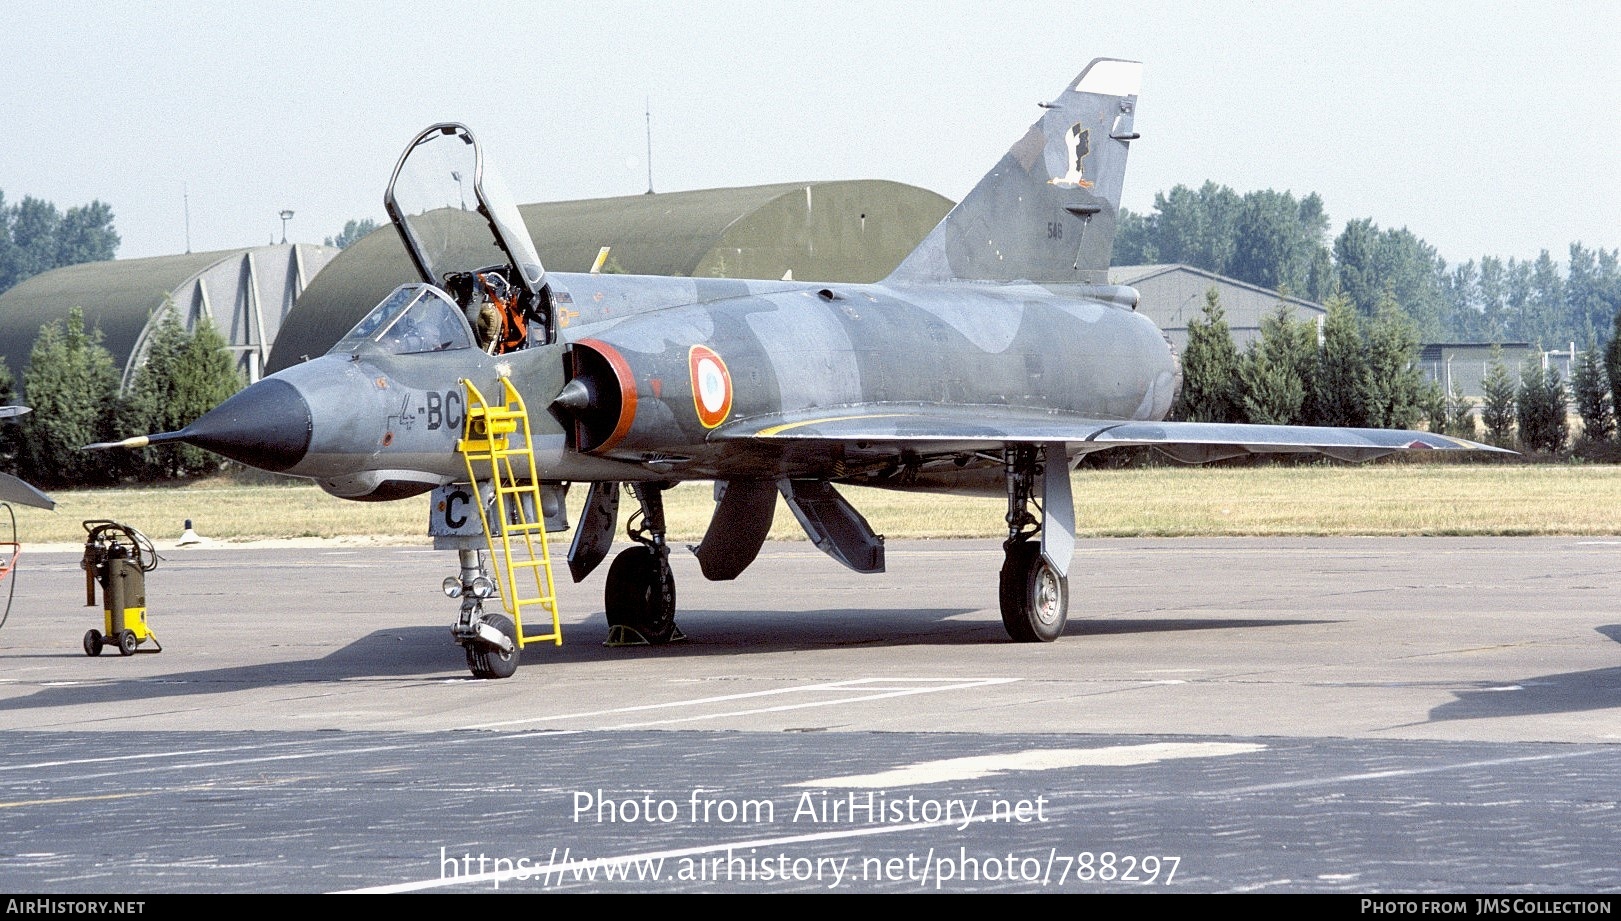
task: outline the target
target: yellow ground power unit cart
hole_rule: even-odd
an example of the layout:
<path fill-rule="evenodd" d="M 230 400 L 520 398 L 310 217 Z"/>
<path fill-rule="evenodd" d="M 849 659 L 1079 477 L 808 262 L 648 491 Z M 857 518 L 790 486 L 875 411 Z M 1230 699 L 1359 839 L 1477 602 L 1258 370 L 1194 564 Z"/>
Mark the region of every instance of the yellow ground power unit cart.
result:
<path fill-rule="evenodd" d="M 86 574 L 86 606 L 95 606 L 97 585 L 101 589 L 105 632 L 92 629 L 84 635 L 83 648 L 88 656 L 99 656 L 104 646 L 115 646 L 123 656 L 132 655 L 141 645 L 150 641 L 159 653 L 162 648 L 147 624 L 145 573 L 156 568 L 158 557 L 149 539 L 138 530 L 116 522 L 104 520 L 83 521 L 87 536 L 81 566 Z"/>

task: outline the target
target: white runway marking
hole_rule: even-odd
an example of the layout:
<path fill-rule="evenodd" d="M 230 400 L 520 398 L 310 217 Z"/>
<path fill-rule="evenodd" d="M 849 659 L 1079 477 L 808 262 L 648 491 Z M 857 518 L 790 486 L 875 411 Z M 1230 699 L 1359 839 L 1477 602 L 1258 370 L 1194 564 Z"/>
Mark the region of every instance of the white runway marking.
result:
<path fill-rule="evenodd" d="M 1172 759 L 1222 757 L 1265 750 L 1265 745 L 1247 743 L 1153 743 L 1093 748 L 1039 749 L 1000 755 L 975 756 L 918 763 L 879 773 L 820 779 L 791 784 L 797 787 L 838 787 L 885 788 L 977 779 L 1017 771 L 1038 771 L 1087 766 L 1117 767 L 1150 764 Z"/>
<path fill-rule="evenodd" d="M 463 744 L 477 737 L 415 739 L 405 742 L 356 746 L 323 747 L 294 753 L 236 757 L 216 760 L 139 765 L 121 765 L 112 770 L 76 775 L 52 775 L 52 782 L 74 782 L 126 776 L 265 763 L 286 762 L 327 758 L 344 758 L 358 754 L 395 751 L 441 745 Z M 303 740 L 204 749 L 158 752 L 136 755 L 63 761 L 44 764 L 98 766 L 110 761 L 145 759 L 184 759 L 206 754 L 259 751 L 310 744 Z"/>
<path fill-rule="evenodd" d="M 966 690 L 1019 681 L 1012 678 L 944 679 L 869 678 L 778 688 L 762 691 L 688 699 L 594 711 L 587 711 L 468 725 L 462 729 L 492 729 L 544 723 L 562 720 L 591 718 L 675 708 L 690 708 L 704 705 L 787 695 L 835 695 L 803 702 L 622 723 L 597 727 L 601 729 L 626 729 L 837 705 L 921 694 Z"/>
<path fill-rule="evenodd" d="M 1222 797 L 1358 782 L 1480 768 L 1553 761 L 1591 756 L 1603 750 L 1597 749 L 1493 759 L 1410 768 L 1330 776 L 1241 787 L 1220 791 Z"/>
<path fill-rule="evenodd" d="M 301 741 L 283 742 L 174 751 L 45 761 L 22 764 L 0 765 L 0 771 L 25 771 L 36 773 L 44 770 L 70 766 L 101 764 L 124 761 L 157 759 L 249 750 L 260 750 L 264 748 L 305 744 Z"/>

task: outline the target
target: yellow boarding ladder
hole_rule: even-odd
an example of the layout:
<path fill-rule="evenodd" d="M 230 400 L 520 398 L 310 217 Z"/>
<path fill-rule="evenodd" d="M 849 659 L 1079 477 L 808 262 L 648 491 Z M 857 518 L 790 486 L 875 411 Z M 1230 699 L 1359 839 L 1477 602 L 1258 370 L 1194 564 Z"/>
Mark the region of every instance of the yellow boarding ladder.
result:
<path fill-rule="evenodd" d="M 498 560 L 502 603 L 514 622 L 519 650 L 527 643 L 548 641 L 563 644 L 540 491 L 532 446 L 529 418 L 521 397 L 505 375 L 500 377 L 505 399 L 501 405 L 491 405 L 470 380 L 462 379 L 468 397 L 464 436 L 456 448 L 464 456 L 470 482 L 476 486 L 482 478 L 492 484 L 494 496 L 493 522 L 483 500 L 474 503 L 478 508 L 492 559 Z M 551 633 L 527 634 L 522 609 L 535 605 L 541 605 L 550 615 Z M 535 585 L 534 595 L 520 594 L 520 589 L 519 569 L 532 572 Z M 514 554 L 514 537 L 522 537 L 522 553 Z M 478 465 L 484 465 L 485 476 L 480 477 Z M 539 552 L 537 557 L 535 543 L 538 534 Z"/>

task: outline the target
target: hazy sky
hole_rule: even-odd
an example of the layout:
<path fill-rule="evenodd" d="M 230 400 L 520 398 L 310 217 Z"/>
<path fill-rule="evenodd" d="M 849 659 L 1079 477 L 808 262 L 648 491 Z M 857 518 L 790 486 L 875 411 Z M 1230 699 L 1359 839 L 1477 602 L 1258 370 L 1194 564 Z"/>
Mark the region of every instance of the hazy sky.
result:
<path fill-rule="evenodd" d="M 773 3 L 447 2 L 93 3 L 9 1 L 0 8 L 6 51 L 0 55 L 0 190 L 12 204 L 29 194 L 66 207 L 101 198 L 114 208 L 123 259 L 185 251 L 188 200 L 193 251 L 263 244 L 280 236 L 279 210 L 294 209 L 289 239 L 317 243 L 353 218 L 384 219 L 381 194 L 400 150 L 416 131 L 437 120 L 465 121 L 480 137 L 520 202 L 637 194 L 647 187 L 644 99 L 652 108 L 654 186 L 661 191 L 797 180 L 880 178 L 916 184 L 958 200 L 1039 114 L 1036 103 L 1052 97 L 1094 56 L 1134 58 L 1146 64 L 1126 190 L 1126 207 L 1147 212 L 1157 192 L 1210 179 L 1242 191 L 1269 188 L 1322 195 L 1337 233 L 1350 218 L 1414 230 L 1454 263 L 1486 254 L 1530 258 L 1545 248 L 1562 261 L 1572 241 L 1613 250 L 1621 236 L 1621 2 L 1087 2 Z"/>

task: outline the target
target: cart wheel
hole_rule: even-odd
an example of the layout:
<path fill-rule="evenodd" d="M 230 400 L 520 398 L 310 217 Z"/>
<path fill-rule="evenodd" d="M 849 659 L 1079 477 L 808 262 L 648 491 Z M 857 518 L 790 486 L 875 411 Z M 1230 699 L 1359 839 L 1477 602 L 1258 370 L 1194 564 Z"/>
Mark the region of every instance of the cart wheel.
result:
<path fill-rule="evenodd" d="M 91 629 L 84 635 L 83 642 L 83 647 L 86 654 L 93 657 L 99 656 L 103 648 L 104 642 L 101 633 L 97 630 Z"/>
<path fill-rule="evenodd" d="M 132 630 L 125 629 L 118 637 L 118 643 L 121 655 L 128 656 L 134 654 L 138 645 L 138 641 Z"/>

